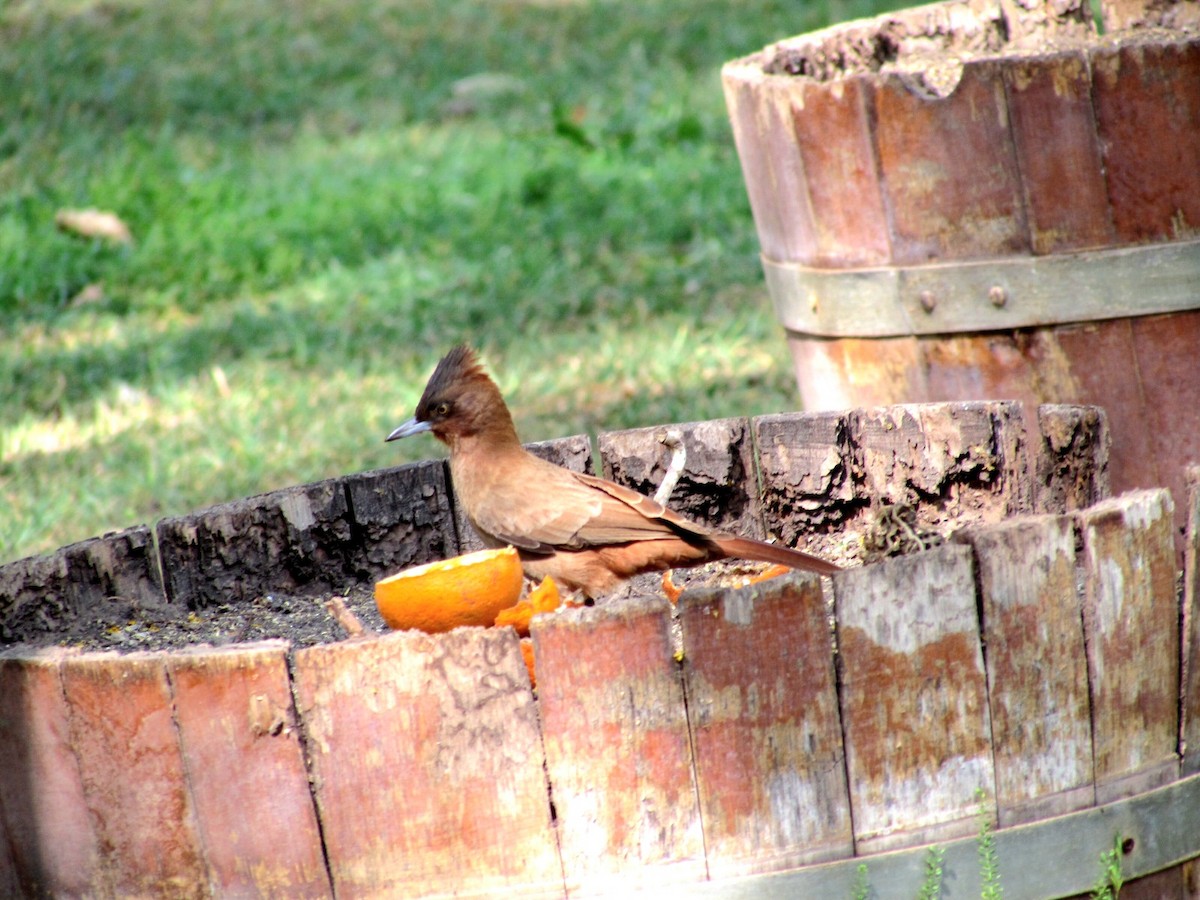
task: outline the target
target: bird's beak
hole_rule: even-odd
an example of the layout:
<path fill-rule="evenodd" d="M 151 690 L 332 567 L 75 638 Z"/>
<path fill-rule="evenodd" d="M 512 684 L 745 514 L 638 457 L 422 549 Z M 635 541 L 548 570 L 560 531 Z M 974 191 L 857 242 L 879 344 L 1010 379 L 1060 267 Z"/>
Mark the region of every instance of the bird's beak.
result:
<path fill-rule="evenodd" d="M 418 434 L 431 431 L 431 424 L 426 421 L 419 421 L 414 417 L 405 422 L 394 430 L 386 437 L 385 443 Z"/>

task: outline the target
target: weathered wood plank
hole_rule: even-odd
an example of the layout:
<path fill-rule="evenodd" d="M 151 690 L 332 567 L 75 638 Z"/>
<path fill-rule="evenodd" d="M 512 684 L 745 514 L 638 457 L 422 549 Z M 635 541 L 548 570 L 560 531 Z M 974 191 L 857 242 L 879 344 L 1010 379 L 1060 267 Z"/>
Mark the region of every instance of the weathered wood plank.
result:
<path fill-rule="evenodd" d="M 612 602 L 601 607 L 567 611 L 534 620 L 531 628 L 538 675 L 538 693 L 548 773 L 568 891 L 573 895 L 616 893 L 663 882 L 692 882 L 705 879 L 706 869 L 682 687 L 672 650 L 669 603 L 661 597 Z"/>
<path fill-rule="evenodd" d="M 759 141 L 765 146 L 764 159 L 768 196 L 778 211 L 779 235 L 783 255 L 774 258 L 806 264 L 814 264 L 816 257 L 815 227 L 802 154 L 794 139 L 793 116 L 799 86 L 795 78 L 763 77 L 754 98 Z"/>
<path fill-rule="evenodd" d="M 14 860 L 13 856 L 15 840 L 10 837 L 6 822 L 0 816 L 0 895 L 18 897 L 33 893 L 38 889 L 36 885 L 32 888 L 24 888 L 19 880 L 18 865 Z"/>
<path fill-rule="evenodd" d="M 1150 38 L 1136 34 L 1099 45 L 1091 53 L 1095 109 L 1114 224 L 1120 241 L 1133 243 L 1151 240 L 1176 240 L 1200 224 L 1200 89 L 1200 41 L 1193 34 L 1170 40 L 1159 33 Z"/>
<path fill-rule="evenodd" d="M 975 791 L 993 792 L 994 780 L 985 674 L 981 651 L 970 548 L 951 545 L 836 574 L 833 579 L 839 650 L 840 699 L 857 853 L 870 852 L 951 838 L 977 830 Z"/>
<path fill-rule="evenodd" d="M 274 641 L 221 649 L 199 648 L 169 654 L 167 662 L 185 767 L 212 888 L 216 896 L 300 896 L 313 898 L 332 895 L 293 708 L 287 668 L 287 642 Z"/>
<path fill-rule="evenodd" d="M 904 402 L 919 402 L 931 399 L 925 364 L 917 338 L 909 336 L 864 339 L 850 338 L 831 340 L 788 332 L 788 341 L 803 408 L 811 412 L 888 405 Z"/>
<path fill-rule="evenodd" d="M 1150 488 L 1162 484 L 1159 459 L 1154 455 L 1150 423 L 1145 406 L 1144 387 L 1136 375 L 1138 363 L 1131 322 L 1127 318 L 1054 328 L 1055 351 L 1062 356 L 1063 363 L 1059 368 L 1067 378 L 1060 390 L 1061 399 L 1096 405 L 1105 408 L 1111 440 L 1109 474 L 1112 492 L 1120 493 L 1136 488 Z"/>
<path fill-rule="evenodd" d="M 557 465 L 579 472 L 584 472 L 589 474 L 593 473 L 591 442 L 587 435 L 581 434 L 562 438 L 525 444 L 525 448 L 532 453 Z M 457 503 L 455 501 L 453 513 L 458 537 L 458 553 L 465 553 L 483 549 L 484 544 Z M 447 472 L 447 484 L 451 483 Z"/>
<path fill-rule="evenodd" d="M 1025 440 L 1021 406 L 1012 402 L 990 402 L 932 404 L 852 411 L 848 417 L 851 442 L 855 446 L 865 494 L 873 506 L 890 503 L 916 507 L 918 524 L 937 529 L 951 521 L 960 526 L 975 522 L 997 521 L 1012 513 L 1032 511 L 1032 491 L 1025 454 Z"/>
<path fill-rule="evenodd" d="M 1195 890 L 1189 886 L 1194 885 L 1194 862 L 1139 877 L 1123 883 L 1120 892 L 1121 900 L 1192 900 L 1196 895 Z"/>
<path fill-rule="evenodd" d="M 594 472 L 591 440 L 587 434 L 578 434 L 559 438 L 528 443 L 524 446 L 528 451 L 541 458 L 573 471 L 589 473 Z"/>
<path fill-rule="evenodd" d="M 1131 492 L 1104 502 L 1078 514 L 1083 538 L 1085 581 L 1084 625 L 1086 630 L 1091 689 L 1097 801 L 1102 803 L 1166 783 L 1178 775 L 1178 699 L 1180 663 L 1179 609 L 1176 597 L 1172 499 L 1165 490 Z"/>
<path fill-rule="evenodd" d="M 1091 73 L 1083 51 L 1073 50 L 1010 60 L 1003 70 L 1015 146 L 1028 216 L 1032 248 L 1036 255 L 1109 245 L 1115 241 L 1092 102 Z"/>
<path fill-rule="evenodd" d="M 1149 442 L 1154 458 L 1160 461 L 1158 481 L 1143 486 L 1150 487 L 1166 487 L 1171 491 L 1176 507 L 1177 550 L 1182 558 L 1187 490 L 1183 471 L 1187 463 L 1200 463 L 1200 378 L 1195 377 L 1196 348 L 1200 345 L 1200 309 L 1167 315 L 1139 317 L 1131 321 L 1131 333 L 1137 364 L 1136 377 L 1143 394 Z"/>
<path fill-rule="evenodd" d="M 1125 800 L 994 833 L 1004 899 L 1009 900 L 1046 900 L 1050 898 L 1090 899 L 1100 870 L 1099 853 L 1113 849 L 1114 836 L 1133 837 L 1120 861 L 1126 880 L 1148 875 L 1190 859 L 1182 867 L 1185 878 L 1194 878 L 1197 811 L 1200 807 L 1200 779 L 1189 779 Z M 688 897 L 728 900 L 792 900 L 796 898 L 846 898 L 862 895 L 863 877 L 859 868 L 866 865 L 866 895 L 877 900 L 915 900 L 927 883 L 929 846 L 918 847 L 782 872 L 712 882 L 690 887 Z M 943 853 L 941 894 L 947 900 L 966 900 L 983 896 L 977 834 L 937 844 Z M 1155 900 L 1195 900 L 1193 893 L 1150 893 Z"/>
<path fill-rule="evenodd" d="M 1105 29 L 1110 32 L 1128 28 L 1145 22 L 1147 13 L 1152 9 L 1160 7 L 1160 4 L 1151 0 L 1100 0 L 1099 6 L 1102 13 Z"/>
<path fill-rule="evenodd" d="M 763 536 L 751 434 L 748 420 L 741 417 L 602 433 L 598 441 L 604 476 L 649 496 L 654 496 L 672 460 L 672 450 L 662 442 L 668 430 L 678 430 L 686 452 L 686 463 L 668 503 L 674 509 L 700 522 L 735 533 L 758 538 Z"/>
<path fill-rule="evenodd" d="M 978 572 L 996 783 L 995 800 L 1001 827 L 1066 813 L 1094 804 L 1091 724 L 1081 602 L 1076 592 L 1074 520 L 1067 516 L 1037 516 L 967 530 L 958 536 L 974 548 Z"/>
<path fill-rule="evenodd" d="M 759 86 L 763 77 L 757 66 L 732 61 L 722 68 L 722 84 L 730 119 L 735 144 L 760 245 L 764 254 L 772 259 L 785 260 L 789 258 L 781 221 L 781 211 L 776 202 L 776 192 L 769 174 L 766 144 L 760 133 L 762 120 L 759 111 Z"/>
<path fill-rule="evenodd" d="M 1200 465 L 1190 465 L 1186 471 L 1187 480 L 1183 584 L 1182 651 L 1183 655 L 1181 745 L 1184 752 L 1183 772 L 1189 775 L 1200 772 Z"/>
<path fill-rule="evenodd" d="M 48 632 L 67 632 L 75 621 L 117 604 L 149 609 L 165 604 L 151 532 L 143 525 L 126 530 L 72 544 L 51 554 L 17 560 L 0 568 L 0 643 L 16 642 L 41 636 Z"/>
<path fill-rule="evenodd" d="M 55 648 L 36 651 L 18 649 L 0 653 L 0 812 L 7 851 L 12 854 L 9 886 L 0 875 L 0 888 L 5 896 L 53 897 L 80 897 L 102 892 L 103 883 L 96 880 L 100 854 L 70 739 L 67 703 L 60 680 L 59 663 L 72 652 Z"/>
<path fill-rule="evenodd" d="M 1036 421 L 1036 407 L 1041 399 L 1036 383 L 1038 375 L 1034 367 L 1040 355 L 1040 333 L 1035 330 L 1031 332 L 1011 331 L 994 331 L 951 334 L 922 334 L 916 338 L 927 391 L 902 398 L 903 402 L 946 401 L 982 401 L 998 398 L 1021 402 L 1028 431 Z"/>
<path fill-rule="evenodd" d="M 358 582 L 373 582 L 408 567 L 456 555 L 458 549 L 445 461 L 432 460 L 347 476 L 344 481 L 354 537 L 348 548 L 347 564 L 350 575 Z"/>
<path fill-rule="evenodd" d="M 1171 29 L 1195 32 L 1197 26 L 1200 22 L 1200 7 L 1189 0 L 1101 0 L 1099 7 L 1102 12 L 1106 33 L 1129 29 L 1151 29 L 1159 26 Z M 1148 31 L 1151 36 L 1162 32 Z"/>
<path fill-rule="evenodd" d="M 812 209 L 816 244 L 813 265 L 846 267 L 884 265 L 889 261 L 891 251 L 886 217 L 875 161 L 871 129 L 870 91 L 865 78 L 850 78 L 826 82 L 796 78 L 792 118 L 794 140 L 804 161 L 806 185 Z"/>
<path fill-rule="evenodd" d="M 171 601 L 193 608 L 249 599 L 274 592 L 319 594 L 347 588 L 346 558 L 352 530 L 345 488 L 340 479 L 292 487 L 219 505 L 195 513 L 161 520 L 156 524 L 166 592 Z"/>
<path fill-rule="evenodd" d="M 0 567 L 0 637 L 5 643 L 23 640 L 40 632 L 56 631 L 62 623 L 76 617 L 79 611 L 68 591 L 67 559 L 61 550 L 54 553 L 20 559 Z"/>
<path fill-rule="evenodd" d="M 893 262 L 899 264 L 1005 255 L 1027 251 L 1029 245 L 1019 178 L 999 64 L 987 60 L 963 63 L 961 77 L 948 96 L 940 96 L 913 83 L 912 74 L 882 74 L 875 83 L 876 132 L 882 181 L 891 218 Z"/>
<path fill-rule="evenodd" d="M 819 553 L 830 548 L 842 530 L 863 505 L 856 492 L 853 467 L 854 461 L 845 415 L 841 413 L 796 413 L 756 417 L 752 422 L 762 484 L 762 506 L 767 533 L 777 535 L 783 544 Z"/>
<path fill-rule="evenodd" d="M 373 639 L 315 646 L 293 653 L 293 684 L 335 893 L 338 897 L 464 895 L 492 892 L 526 896 L 562 896 L 562 877 L 552 829 L 535 705 L 516 635 L 509 629 L 462 629 L 439 635 L 400 631 Z"/>
<path fill-rule="evenodd" d="M 752 211 L 764 254 L 774 260 L 809 262 L 813 261 L 814 239 L 812 212 L 808 197 L 802 157 L 792 133 L 794 93 L 799 88 L 794 79 L 765 75 L 754 60 L 726 64 L 722 71 L 722 82 Z"/>
<path fill-rule="evenodd" d="M 1047 405 L 1038 406 L 1037 416 L 1040 445 L 1036 450 L 1035 509 L 1041 513 L 1064 513 L 1086 508 L 1110 496 L 1109 462 L 1111 439 L 1105 409 L 1095 406 Z"/>
<path fill-rule="evenodd" d="M 84 793 L 100 851 L 95 892 L 99 895 L 177 898 L 207 897 L 210 891 L 192 799 L 186 785 L 186 776 L 173 714 L 164 653 L 96 653 L 64 658 L 61 664 L 63 686 L 70 710 L 70 737 L 80 770 Z"/>
<path fill-rule="evenodd" d="M 776 579 L 738 590 L 708 590 L 685 593 L 679 602 L 684 651 L 684 674 L 708 869 L 713 879 L 781 869 L 852 855 L 853 842 L 834 675 L 832 638 L 819 580 L 808 574 Z"/>

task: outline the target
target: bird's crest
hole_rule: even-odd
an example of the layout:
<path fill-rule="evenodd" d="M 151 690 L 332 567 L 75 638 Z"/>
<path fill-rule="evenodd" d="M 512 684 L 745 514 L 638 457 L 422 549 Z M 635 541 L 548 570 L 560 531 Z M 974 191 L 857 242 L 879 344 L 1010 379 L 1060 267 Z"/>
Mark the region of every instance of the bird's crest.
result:
<path fill-rule="evenodd" d="M 449 351 L 438 363 L 426 386 L 422 400 L 431 399 L 442 395 L 453 385 L 468 381 L 479 379 L 490 380 L 478 358 L 476 351 L 466 344 L 461 344 Z"/>

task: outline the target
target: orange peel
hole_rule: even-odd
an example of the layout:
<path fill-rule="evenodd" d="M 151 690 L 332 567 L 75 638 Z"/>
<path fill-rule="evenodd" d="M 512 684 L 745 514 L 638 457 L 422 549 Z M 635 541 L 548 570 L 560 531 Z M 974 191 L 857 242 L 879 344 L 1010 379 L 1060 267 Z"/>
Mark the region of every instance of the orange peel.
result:
<path fill-rule="evenodd" d="M 556 610 L 561 604 L 561 597 L 557 585 L 551 576 L 547 576 L 543 581 L 529 592 L 528 596 L 509 608 L 500 611 L 495 618 L 494 624 L 498 627 L 513 627 L 521 637 L 529 636 L 530 622 L 535 615 Z"/>
<path fill-rule="evenodd" d="M 462 626 L 491 626 L 500 611 L 512 606 L 518 599 L 524 581 L 520 559 L 512 547 L 479 551 L 407 569 L 376 583 L 374 592 L 377 606 L 385 623 L 395 630 L 416 629 L 432 633 L 443 632 Z"/>
<path fill-rule="evenodd" d="M 534 649 L 531 637 L 528 637 L 520 639 L 520 647 L 523 658 L 529 674 L 531 686 L 535 688 L 537 683 L 536 679 Z"/>
<path fill-rule="evenodd" d="M 662 573 L 661 580 L 661 586 L 664 593 L 672 605 L 676 604 L 684 589 L 675 584 L 670 570 L 667 570 Z"/>
<path fill-rule="evenodd" d="M 795 570 L 788 566 L 775 563 L 770 565 L 761 572 L 749 578 L 749 584 L 755 584 L 790 573 Z"/>

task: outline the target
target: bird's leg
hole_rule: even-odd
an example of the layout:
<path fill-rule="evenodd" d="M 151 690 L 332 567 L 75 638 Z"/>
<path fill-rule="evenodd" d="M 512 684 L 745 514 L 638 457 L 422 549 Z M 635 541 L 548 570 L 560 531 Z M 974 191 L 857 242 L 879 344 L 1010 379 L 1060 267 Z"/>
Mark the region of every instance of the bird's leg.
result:
<path fill-rule="evenodd" d="M 654 500 L 661 505 L 666 506 L 685 466 L 687 453 L 682 438 L 681 432 L 677 429 L 669 429 L 658 440 L 673 452 L 665 474 L 654 496 Z"/>

